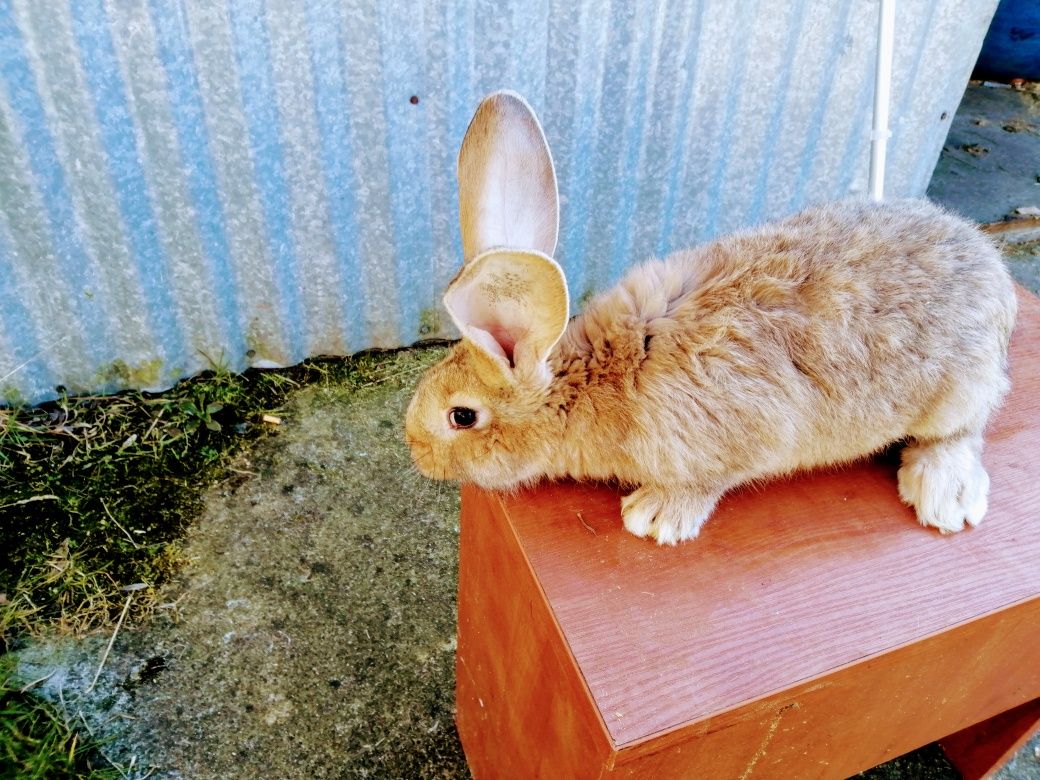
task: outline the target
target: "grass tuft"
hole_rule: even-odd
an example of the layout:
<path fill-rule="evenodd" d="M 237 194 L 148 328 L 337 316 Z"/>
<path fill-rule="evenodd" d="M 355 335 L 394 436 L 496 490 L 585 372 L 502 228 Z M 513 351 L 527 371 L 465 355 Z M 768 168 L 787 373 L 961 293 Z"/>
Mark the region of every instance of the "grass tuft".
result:
<path fill-rule="evenodd" d="M 368 353 L 345 359 L 317 359 L 283 370 L 252 370 L 240 375 L 219 369 L 182 382 L 160 395 L 132 391 L 109 397 L 67 397 L 36 407 L 0 407 L 0 536 L 5 542 L 0 549 L 0 637 L 6 647 L 17 637 L 52 629 L 79 634 L 110 624 L 120 612 L 128 589 L 136 590 L 130 622 L 146 616 L 156 605 L 154 594 L 182 565 L 179 539 L 201 508 L 203 489 L 220 475 L 242 445 L 277 432 L 277 427 L 264 422 L 264 415 L 279 415 L 291 392 L 303 385 L 320 384 L 355 389 L 387 380 L 391 353 Z"/>
<path fill-rule="evenodd" d="M 126 776 L 122 769 L 106 761 L 102 746 L 66 714 L 14 682 L 12 656 L 4 655 L 24 638 L 52 631 L 77 635 L 110 626 L 117 619 L 138 623 L 159 608 L 176 618 L 178 604 L 160 604 L 156 595 L 185 562 L 180 539 L 201 508 L 205 487 L 230 472 L 226 469 L 241 446 L 278 432 L 271 420 L 284 416 L 282 408 L 293 392 L 304 385 L 324 385 L 350 391 L 382 383 L 399 371 L 389 353 L 367 353 L 347 359 L 314 359 L 289 369 L 232 374 L 220 369 L 182 382 L 162 394 L 131 392 L 105 397 L 67 397 L 36 407 L 0 407 L 0 557 L 0 778 L 85 778 L 99 780 Z"/>
<path fill-rule="evenodd" d="M 66 719 L 55 707 L 38 699 L 15 682 L 8 662 L 0 658 L 0 778 L 18 778 L 22 780 L 59 780 L 63 778 L 84 778 L 88 780 L 108 780 L 123 776 L 101 754 L 101 746 L 92 739 L 84 739 L 81 734 L 70 727 Z"/>

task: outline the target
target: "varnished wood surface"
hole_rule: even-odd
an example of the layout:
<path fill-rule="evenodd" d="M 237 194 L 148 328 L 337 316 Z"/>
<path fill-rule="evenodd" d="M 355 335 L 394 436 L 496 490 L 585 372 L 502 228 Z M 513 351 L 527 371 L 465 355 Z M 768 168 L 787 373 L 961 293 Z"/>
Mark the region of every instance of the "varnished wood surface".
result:
<path fill-rule="evenodd" d="M 599 711 L 585 685 L 501 506 L 479 491 L 467 490 L 463 497 L 457 720 L 471 768 L 476 778 L 655 778 L 709 778 L 838 780 L 1012 707 L 1040 692 L 1040 665 L 1027 662 L 1036 652 L 1036 626 L 1040 624 L 1040 600 L 1032 599 L 870 658 L 863 659 L 774 694 L 617 748 L 606 736 Z M 957 760 L 992 761 L 993 738 L 959 749 Z"/>
<path fill-rule="evenodd" d="M 1008 708 L 1040 690 L 1040 667 L 1022 662 L 1035 650 L 1035 632 L 1040 616 L 1040 600 L 1035 600 L 986 616 L 924 640 L 845 666 L 776 694 L 628 745 L 617 752 L 613 776 L 659 780 L 792 780 L 841 780 Z"/>
<path fill-rule="evenodd" d="M 501 517 L 493 518 L 487 495 L 467 490 L 460 526 L 460 575 L 456 669 L 457 726 L 473 777 L 513 779 L 596 777 L 611 753 L 611 744 L 577 668 L 560 635 L 551 612 L 508 524 Z"/>
<path fill-rule="evenodd" d="M 490 496 L 509 519 L 614 742 L 620 746 L 739 707 L 887 651 L 902 647 L 1012 605 L 1040 597 L 1040 302 L 1024 293 L 1012 353 L 1012 395 L 988 433 L 984 459 L 992 479 L 989 513 L 980 528 L 945 537 L 919 526 L 896 492 L 895 463 L 872 459 L 837 471 L 807 474 L 727 495 L 696 541 L 664 549 L 622 531 L 617 491 L 601 486 L 560 483 L 514 494 Z M 1040 664 L 1040 656 L 1021 658 L 1021 664 Z M 1036 647 L 1040 649 L 1040 626 L 1036 626 Z"/>

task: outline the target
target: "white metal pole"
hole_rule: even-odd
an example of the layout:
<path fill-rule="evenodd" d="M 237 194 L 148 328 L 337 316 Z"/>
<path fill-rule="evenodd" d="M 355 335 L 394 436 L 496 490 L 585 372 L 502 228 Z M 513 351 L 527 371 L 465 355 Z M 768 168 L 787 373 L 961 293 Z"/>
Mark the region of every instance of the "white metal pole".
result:
<path fill-rule="evenodd" d="M 871 198 L 876 201 L 882 200 L 884 193 L 884 180 L 887 142 L 891 133 L 889 127 L 889 109 L 891 88 L 895 8 L 895 0 L 879 0 L 879 15 L 875 80 L 873 123 L 871 135 L 871 151 L 869 177 L 869 190 Z"/>

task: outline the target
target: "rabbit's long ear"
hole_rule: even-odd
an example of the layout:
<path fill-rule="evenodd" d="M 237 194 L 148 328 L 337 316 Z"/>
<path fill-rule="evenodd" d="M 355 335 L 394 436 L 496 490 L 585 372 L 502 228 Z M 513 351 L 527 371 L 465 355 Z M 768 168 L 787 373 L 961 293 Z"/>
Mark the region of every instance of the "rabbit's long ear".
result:
<path fill-rule="evenodd" d="M 465 338 L 491 357 L 507 377 L 519 380 L 547 380 L 547 358 L 566 328 L 568 317 L 568 295 L 565 277 L 559 265 L 548 256 L 536 253 L 493 250 L 480 255 L 464 267 L 449 287 L 444 299 L 445 306 Z"/>
<path fill-rule="evenodd" d="M 469 263 L 480 253 L 496 247 L 535 252 L 550 256 L 554 253 L 558 236 L 559 210 L 556 177 L 548 145 L 536 115 L 523 98 L 513 92 L 501 91 L 487 96 L 478 107 L 465 135 L 458 160 L 461 229 L 465 262 Z"/>

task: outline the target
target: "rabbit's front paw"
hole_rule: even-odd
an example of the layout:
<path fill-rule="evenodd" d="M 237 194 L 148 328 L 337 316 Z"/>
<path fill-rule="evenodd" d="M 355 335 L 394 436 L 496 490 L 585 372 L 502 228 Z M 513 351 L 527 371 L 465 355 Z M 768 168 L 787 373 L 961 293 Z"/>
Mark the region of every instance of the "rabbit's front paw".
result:
<path fill-rule="evenodd" d="M 653 486 L 643 486 L 622 499 L 622 515 L 624 527 L 630 532 L 641 538 L 652 537 L 661 545 L 674 545 L 681 541 L 695 538 L 718 500 L 718 496 L 705 496 L 697 493 L 669 490 Z"/>
<path fill-rule="evenodd" d="M 972 526 L 978 525 L 987 511 L 989 485 L 990 481 L 979 457 L 980 443 L 968 438 L 907 446 L 902 453 L 902 465 L 898 473 L 899 494 L 903 501 L 913 506 L 922 525 L 935 527 L 942 533 L 950 533 L 962 530 L 966 523 Z"/>

